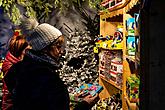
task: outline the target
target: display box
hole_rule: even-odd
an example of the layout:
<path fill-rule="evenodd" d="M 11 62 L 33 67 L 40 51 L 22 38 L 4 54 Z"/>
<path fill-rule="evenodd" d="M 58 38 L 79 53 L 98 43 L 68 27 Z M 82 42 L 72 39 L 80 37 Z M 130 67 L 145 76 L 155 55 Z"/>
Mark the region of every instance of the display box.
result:
<path fill-rule="evenodd" d="M 116 74 L 119 73 L 123 73 L 123 65 L 121 61 L 120 62 L 118 61 L 112 60 L 111 63 L 111 70 L 109 71 L 116 73 Z"/>
<path fill-rule="evenodd" d="M 127 36 L 126 40 L 127 54 L 127 55 L 131 56 L 135 56 L 136 48 L 136 46 L 135 41 L 136 43 L 135 38 L 134 36 Z"/>
<path fill-rule="evenodd" d="M 118 79 L 119 79 L 118 75 L 123 73 L 123 66 L 122 62 L 120 58 L 116 58 L 112 60 L 111 61 L 111 66 L 110 68 L 111 80 L 113 80 L 116 84 Z"/>
<path fill-rule="evenodd" d="M 87 95 L 91 94 L 93 96 L 98 93 L 100 93 L 103 89 L 104 88 L 97 83 L 86 83 L 88 84 L 85 83 L 83 84 L 79 87 L 77 88 L 73 88 L 75 92 L 73 95 L 73 93 L 69 93 L 70 101 L 70 105 L 73 109 L 79 102 L 82 102 L 84 97 Z"/>
<path fill-rule="evenodd" d="M 130 36 L 135 36 L 135 25 L 136 27 L 135 22 L 135 18 L 128 18 L 126 21 L 126 25 L 127 35 Z"/>

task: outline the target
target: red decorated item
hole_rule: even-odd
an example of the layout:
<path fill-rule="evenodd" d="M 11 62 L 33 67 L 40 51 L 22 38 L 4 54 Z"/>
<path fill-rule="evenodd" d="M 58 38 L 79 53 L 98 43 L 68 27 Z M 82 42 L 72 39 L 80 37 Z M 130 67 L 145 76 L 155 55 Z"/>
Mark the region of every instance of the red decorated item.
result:
<path fill-rule="evenodd" d="M 14 36 L 19 36 L 19 32 L 17 31 L 15 31 L 14 34 Z"/>

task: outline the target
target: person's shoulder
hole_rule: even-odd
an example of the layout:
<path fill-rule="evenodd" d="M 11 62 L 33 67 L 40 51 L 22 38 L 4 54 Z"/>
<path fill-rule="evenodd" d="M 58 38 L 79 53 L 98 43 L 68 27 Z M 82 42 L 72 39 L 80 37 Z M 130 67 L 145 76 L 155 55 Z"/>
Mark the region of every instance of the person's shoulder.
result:
<path fill-rule="evenodd" d="M 20 61 L 12 65 L 8 71 L 9 72 L 13 72 L 11 73 L 16 72 L 17 72 L 25 68 L 23 68 L 25 64 L 25 61 L 23 60 L 21 61 Z M 29 62 L 30 62 L 30 61 L 29 60 Z"/>
<path fill-rule="evenodd" d="M 21 67 L 21 62 L 16 62 L 18 63 L 13 64 L 8 71 L 8 73 L 13 72 L 11 73 L 16 72 L 21 68 L 20 65 Z"/>

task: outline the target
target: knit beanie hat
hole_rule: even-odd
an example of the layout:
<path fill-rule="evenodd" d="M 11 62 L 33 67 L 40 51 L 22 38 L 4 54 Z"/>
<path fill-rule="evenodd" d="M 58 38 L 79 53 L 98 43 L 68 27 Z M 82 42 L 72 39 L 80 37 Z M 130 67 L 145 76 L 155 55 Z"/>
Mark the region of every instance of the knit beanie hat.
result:
<path fill-rule="evenodd" d="M 29 31 L 29 35 L 31 35 L 27 37 L 29 38 L 27 38 L 29 42 L 32 47 L 33 50 L 37 51 L 41 50 L 52 43 L 53 42 L 61 36 L 62 34 L 58 29 L 51 25 L 47 23 L 45 23 L 39 24 L 35 19 L 29 18 L 23 21 L 25 22 L 22 22 L 24 27 L 23 27 L 24 29 Z"/>

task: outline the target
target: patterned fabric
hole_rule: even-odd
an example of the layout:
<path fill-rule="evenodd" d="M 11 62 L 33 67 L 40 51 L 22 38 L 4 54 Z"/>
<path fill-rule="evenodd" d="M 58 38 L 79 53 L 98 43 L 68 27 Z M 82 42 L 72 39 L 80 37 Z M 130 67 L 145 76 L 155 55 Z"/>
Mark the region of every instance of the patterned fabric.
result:
<path fill-rule="evenodd" d="M 2 110 L 11 110 L 13 103 L 11 99 L 11 93 L 9 92 L 5 82 L 3 78 L 2 82 L 3 80 L 2 94 L 3 92 L 2 101 Z M 6 56 L 5 60 L 2 66 L 2 71 L 4 72 L 4 76 L 6 76 L 8 71 L 12 65 L 20 61 L 20 60 L 15 57 L 9 52 L 6 54 Z"/>
<path fill-rule="evenodd" d="M 33 31 L 33 32 L 29 38 L 28 39 L 30 43 L 32 46 L 33 50 L 40 50 L 49 45 L 53 42 L 60 36 L 63 34 L 58 30 L 58 29 L 53 26 L 50 25 L 46 23 L 45 23 L 38 25 Z"/>

